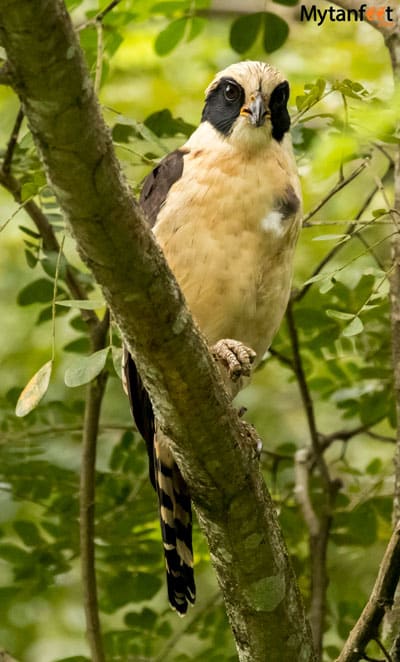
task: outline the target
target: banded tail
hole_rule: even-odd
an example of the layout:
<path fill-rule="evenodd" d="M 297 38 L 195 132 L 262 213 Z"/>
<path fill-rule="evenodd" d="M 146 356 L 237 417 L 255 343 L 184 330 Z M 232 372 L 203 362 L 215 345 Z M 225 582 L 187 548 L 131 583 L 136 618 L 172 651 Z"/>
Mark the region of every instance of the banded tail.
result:
<path fill-rule="evenodd" d="M 171 453 L 160 432 L 155 432 L 155 422 L 151 403 L 132 358 L 128 352 L 124 349 L 123 368 L 123 383 L 129 397 L 132 413 L 139 432 L 145 440 L 149 459 L 149 474 L 151 482 L 158 495 L 160 521 L 165 560 L 168 596 L 171 607 L 182 617 L 186 612 L 189 604 L 194 604 L 196 591 L 194 579 L 192 541 L 192 520 L 191 501 L 187 486 Z"/>
<path fill-rule="evenodd" d="M 194 605 L 196 592 L 195 588 L 193 567 L 192 530 L 192 515 L 190 498 L 186 484 L 172 455 L 162 439 L 162 435 L 157 433 L 154 438 L 154 453 L 156 486 L 159 502 L 160 521 L 165 559 L 168 596 L 171 606 L 182 616 L 186 613 L 189 603 Z"/>

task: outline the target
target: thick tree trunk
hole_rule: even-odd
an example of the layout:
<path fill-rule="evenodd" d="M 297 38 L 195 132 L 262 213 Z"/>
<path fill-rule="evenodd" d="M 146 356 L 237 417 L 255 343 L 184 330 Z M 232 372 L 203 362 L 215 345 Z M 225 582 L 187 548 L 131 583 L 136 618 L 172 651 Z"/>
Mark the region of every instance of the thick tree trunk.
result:
<path fill-rule="evenodd" d="M 297 586 L 269 495 L 248 445 L 248 431 L 230 405 L 204 341 L 194 326 L 179 290 L 126 185 L 114 155 L 109 132 L 104 124 L 73 28 L 60 0 L 0 0 L 0 40 L 6 51 L 12 77 L 51 183 L 74 232 L 82 257 L 92 270 L 137 362 L 164 430 L 173 441 L 173 450 L 191 490 L 223 593 L 241 661 L 258 662 L 311 662 L 314 658 L 311 639 Z"/>

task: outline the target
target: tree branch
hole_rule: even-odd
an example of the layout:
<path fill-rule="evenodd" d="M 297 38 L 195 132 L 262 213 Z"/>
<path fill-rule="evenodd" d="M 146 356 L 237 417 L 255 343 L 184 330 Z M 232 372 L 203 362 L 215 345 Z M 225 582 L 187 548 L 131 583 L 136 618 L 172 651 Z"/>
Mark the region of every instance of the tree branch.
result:
<path fill-rule="evenodd" d="M 70 221 L 83 258 L 92 270 L 132 353 L 151 397 L 158 421 L 171 442 L 171 447 L 190 489 L 202 527 L 208 538 L 211 556 L 223 594 L 241 662 L 293 662 L 293 658 L 311 662 L 315 657 L 298 589 L 278 524 L 273 504 L 262 478 L 258 464 L 247 446 L 247 429 L 231 405 L 204 340 L 196 329 L 175 281 L 136 203 L 131 196 L 115 157 L 110 134 L 103 121 L 72 25 L 60 0 L 0 0 L 0 34 L 10 62 L 25 114 L 61 207 Z"/>
<path fill-rule="evenodd" d="M 363 655 L 368 642 L 378 636 L 378 629 L 386 612 L 392 606 L 395 592 L 400 578 L 400 522 L 394 530 L 381 563 L 377 578 L 370 597 L 358 621 L 351 632 L 341 653 L 336 662 L 358 662 L 363 659 Z"/>
<path fill-rule="evenodd" d="M 2 166 L 2 170 L 5 175 L 8 175 L 10 172 L 11 165 L 15 148 L 17 144 L 18 137 L 24 116 L 21 107 L 18 112 L 10 138 L 8 142 Z"/>
<path fill-rule="evenodd" d="M 86 632 L 93 662 L 105 662 L 105 657 L 101 635 L 97 594 L 95 562 L 95 497 L 96 475 L 96 453 L 101 407 L 106 387 L 108 374 L 104 369 L 87 387 L 85 410 L 82 440 L 82 457 L 79 501 L 80 505 L 79 535 L 80 543 L 83 599 L 86 623 Z M 107 312 L 102 322 L 91 335 L 91 348 L 94 353 L 105 347 L 110 318 Z"/>
<path fill-rule="evenodd" d="M 367 166 L 369 162 L 369 159 L 364 159 L 359 166 L 358 166 L 346 177 L 342 179 L 342 177 L 336 184 L 309 213 L 304 216 L 303 221 L 303 227 L 308 227 L 308 221 L 335 195 L 350 183 L 360 174 L 364 171 Z"/>
<path fill-rule="evenodd" d="M 315 649 L 318 661 L 322 658 L 322 642 L 326 605 L 326 593 L 328 582 L 326 563 L 327 548 L 332 518 L 332 509 L 338 486 L 331 480 L 328 467 L 325 461 L 316 422 L 313 402 L 308 386 L 301 355 L 298 334 L 293 313 L 293 303 L 289 302 L 286 316 L 292 345 L 294 370 L 300 391 L 308 423 L 312 449 L 299 451 L 296 458 L 296 495 L 299 500 L 305 522 L 308 528 L 309 536 L 311 571 L 311 596 L 310 619 Z M 309 481 L 313 468 L 314 461 L 320 473 L 324 491 L 324 499 L 318 516 L 313 506 L 309 492 Z"/>

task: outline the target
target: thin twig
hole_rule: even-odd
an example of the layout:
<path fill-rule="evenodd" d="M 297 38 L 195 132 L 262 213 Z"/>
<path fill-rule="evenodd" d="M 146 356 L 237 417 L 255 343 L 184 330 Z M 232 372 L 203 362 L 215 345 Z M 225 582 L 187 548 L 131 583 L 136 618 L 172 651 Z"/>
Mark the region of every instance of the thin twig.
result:
<path fill-rule="evenodd" d="M 366 646 L 371 639 L 376 637 L 378 629 L 387 610 L 391 608 L 400 576 L 400 523 L 398 523 L 390 539 L 380 566 L 375 584 L 367 603 L 360 617 L 351 632 L 340 655 L 336 662 L 359 662 L 363 657 Z"/>
<path fill-rule="evenodd" d="M 75 28 L 78 32 L 90 26 L 95 26 L 96 23 L 101 23 L 107 14 L 113 10 L 122 0 L 112 0 L 103 10 L 97 13 L 94 17 L 89 20 L 84 22 Z"/>
<path fill-rule="evenodd" d="M 320 523 L 315 511 L 310 496 L 309 485 L 310 469 L 309 471 L 310 454 L 308 449 L 303 448 L 297 451 L 295 457 L 295 488 L 294 492 L 297 500 L 302 510 L 303 518 L 308 528 L 310 536 L 318 537 L 320 530 Z"/>
<path fill-rule="evenodd" d="M 353 222 L 349 221 L 349 226 L 346 233 L 351 236 L 357 231 L 356 223 L 361 217 L 371 203 L 379 188 L 375 185 L 363 203 Z M 325 266 L 332 260 L 345 244 L 346 243 L 337 243 L 324 257 L 317 266 L 312 273 L 311 278 L 321 273 Z M 313 283 L 308 282 L 299 290 L 293 293 L 292 300 L 298 302 L 306 295 L 312 284 Z M 382 268 L 382 265 L 378 257 L 366 240 L 364 238 L 362 242 L 374 258 L 379 266 Z M 383 182 L 393 171 L 393 166 L 390 164 L 383 178 Z M 358 238 L 362 235 L 356 234 Z"/>
<path fill-rule="evenodd" d="M 96 63 L 95 76 L 94 87 L 96 95 L 98 95 L 100 90 L 102 74 L 102 68 L 104 52 L 103 27 L 101 21 L 102 20 L 97 20 L 95 26 L 96 24 L 97 42 L 97 50 Z"/>
<path fill-rule="evenodd" d="M 307 419 L 311 441 L 311 450 L 309 456 L 313 462 L 298 461 L 296 466 L 297 472 L 298 487 L 303 515 L 309 530 L 309 538 L 311 569 L 311 592 L 310 621 L 317 660 L 322 658 L 322 642 L 326 604 L 326 593 L 328 582 L 326 563 L 327 549 L 332 518 L 332 510 L 338 487 L 331 479 L 320 443 L 320 438 L 317 428 L 313 401 L 309 389 L 301 357 L 298 333 L 293 314 L 292 302 L 289 303 L 286 315 L 292 347 L 294 368 Z M 325 499 L 321 506 L 319 516 L 315 513 L 308 490 L 309 486 L 309 477 L 313 469 L 314 461 L 319 470 L 324 488 Z"/>
<path fill-rule="evenodd" d="M 9 174 L 14 153 L 15 148 L 17 144 L 19 133 L 22 123 L 24 116 L 22 109 L 20 108 L 18 112 L 10 138 L 8 142 L 2 166 L 2 170 L 5 175 Z"/>
<path fill-rule="evenodd" d="M 366 434 L 370 437 L 377 440 L 389 443 L 396 443 L 396 438 L 394 437 L 389 436 L 376 433 L 372 431 L 367 431 Z"/>
<path fill-rule="evenodd" d="M 387 662 L 393 662 L 392 659 L 391 655 L 389 653 L 386 649 L 384 645 L 380 640 L 381 639 L 375 639 L 375 641 L 378 646 L 381 650 L 385 656 Z"/>
<path fill-rule="evenodd" d="M 193 626 L 200 621 L 204 614 L 211 607 L 215 605 L 220 601 L 221 597 L 220 591 L 215 592 L 209 598 L 197 611 L 193 618 L 186 621 L 185 626 L 174 634 L 173 634 L 159 654 L 155 657 L 153 662 L 163 662 L 168 659 L 169 655 L 183 635 L 189 631 L 193 631 Z"/>
<path fill-rule="evenodd" d="M 363 172 L 369 163 L 369 158 L 363 160 L 363 162 L 352 171 L 346 178 L 340 179 L 337 183 L 308 214 L 305 215 L 303 219 L 303 227 L 307 227 L 307 224 L 310 218 L 311 218 L 337 193 L 354 180 L 359 174 Z"/>
<path fill-rule="evenodd" d="M 46 435 L 55 435 L 75 433 L 82 433 L 82 425 L 71 425 L 59 426 L 55 425 L 53 426 L 43 427 L 35 429 L 23 430 L 13 433 L 6 433 L 2 434 L 0 444 L 4 440 L 15 440 L 39 437 L 40 438 Z M 115 432 L 121 432 L 132 431 L 132 424 L 121 425 L 106 423 L 100 426 L 100 433 L 117 431 Z"/>
<path fill-rule="evenodd" d="M 106 15 L 114 9 L 121 1 L 122 0 L 112 0 L 103 10 L 96 15 L 96 21 L 102 21 Z"/>
<path fill-rule="evenodd" d="M 304 109 L 299 111 L 294 115 L 291 118 L 291 126 L 295 126 L 305 114 L 311 110 L 315 105 L 319 103 L 334 92 L 336 90 L 330 89 L 326 92 L 320 97 L 316 99 L 309 105 Z"/>
<path fill-rule="evenodd" d="M 82 583 L 87 636 L 90 649 L 92 662 L 105 662 L 105 658 L 100 627 L 95 566 L 95 474 L 96 452 L 101 407 L 107 381 L 108 373 L 104 371 L 88 385 L 87 390 L 83 434 L 82 461 L 80 483 L 80 544 Z M 105 346 L 108 330 L 109 317 L 108 313 L 92 335 L 92 351 L 97 351 Z"/>
<path fill-rule="evenodd" d="M 333 433 L 326 435 L 320 433 L 320 444 L 322 449 L 325 450 L 333 443 L 337 441 L 347 442 L 354 437 L 360 434 L 367 433 L 369 432 L 368 428 L 380 422 L 381 421 L 376 421 L 366 425 L 361 425 L 349 430 L 339 430 Z"/>
<path fill-rule="evenodd" d="M 288 367 L 292 370 L 294 370 L 294 363 L 292 359 L 284 355 L 280 352 L 272 347 L 270 347 L 268 351 L 268 353 L 279 361 L 279 362 Z"/>
<path fill-rule="evenodd" d="M 330 479 L 328 469 L 321 452 L 319 437 L 319 433 L 317 428 L 313 401 L 308 387 L 300 351 L 300 347 L 297 328 L 295 322 L 293 312 L 292 303 L 290 302 L 287 309 L 286 317 L 288 325 L 289 335 L 291 340 L 293 355 L 293 362 L 297 380 L 307 419 L 311 442 L 312 449 L 319 469 L 325 483 L 330 485 Z"/>

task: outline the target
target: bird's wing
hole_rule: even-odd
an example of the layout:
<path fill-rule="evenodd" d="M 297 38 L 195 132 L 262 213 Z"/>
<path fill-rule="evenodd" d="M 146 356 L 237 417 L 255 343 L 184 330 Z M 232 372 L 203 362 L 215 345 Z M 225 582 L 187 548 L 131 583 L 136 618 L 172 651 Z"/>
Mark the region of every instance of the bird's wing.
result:
<path fill-rule="evenodd" d="M 182 175 L 184 163 L 183 158 L 187 151 L 183 149 L 179 149 L 174 151 L 161 160 L 160 164 L 145 178 L 140 197 L 140 204 L 148 219 L 152 228 L 155 225 L 158 214 L 167 197 L 169 190 L 173 185 Z"/>
<path fill-rule="evenodd" d="M 154 437 L 155 427 L 154 416 L 151 402 L 134 362 L 129 352 L 124 351 L 123 367 L 124 385 L 128 394 L 132 413 L 137 427 L 146 444 L 149 461 L 149 474 L 152 485 L 156 489 L 154 469 Z M 161 160 L 154 170 L 144 180 L 139 202 L 151 227 L 155 225 L 160 208 L 164 204 L 171 186 L 181 177 L 183 170 L 183 158 L 186 150 L 175 150 Z"/>

